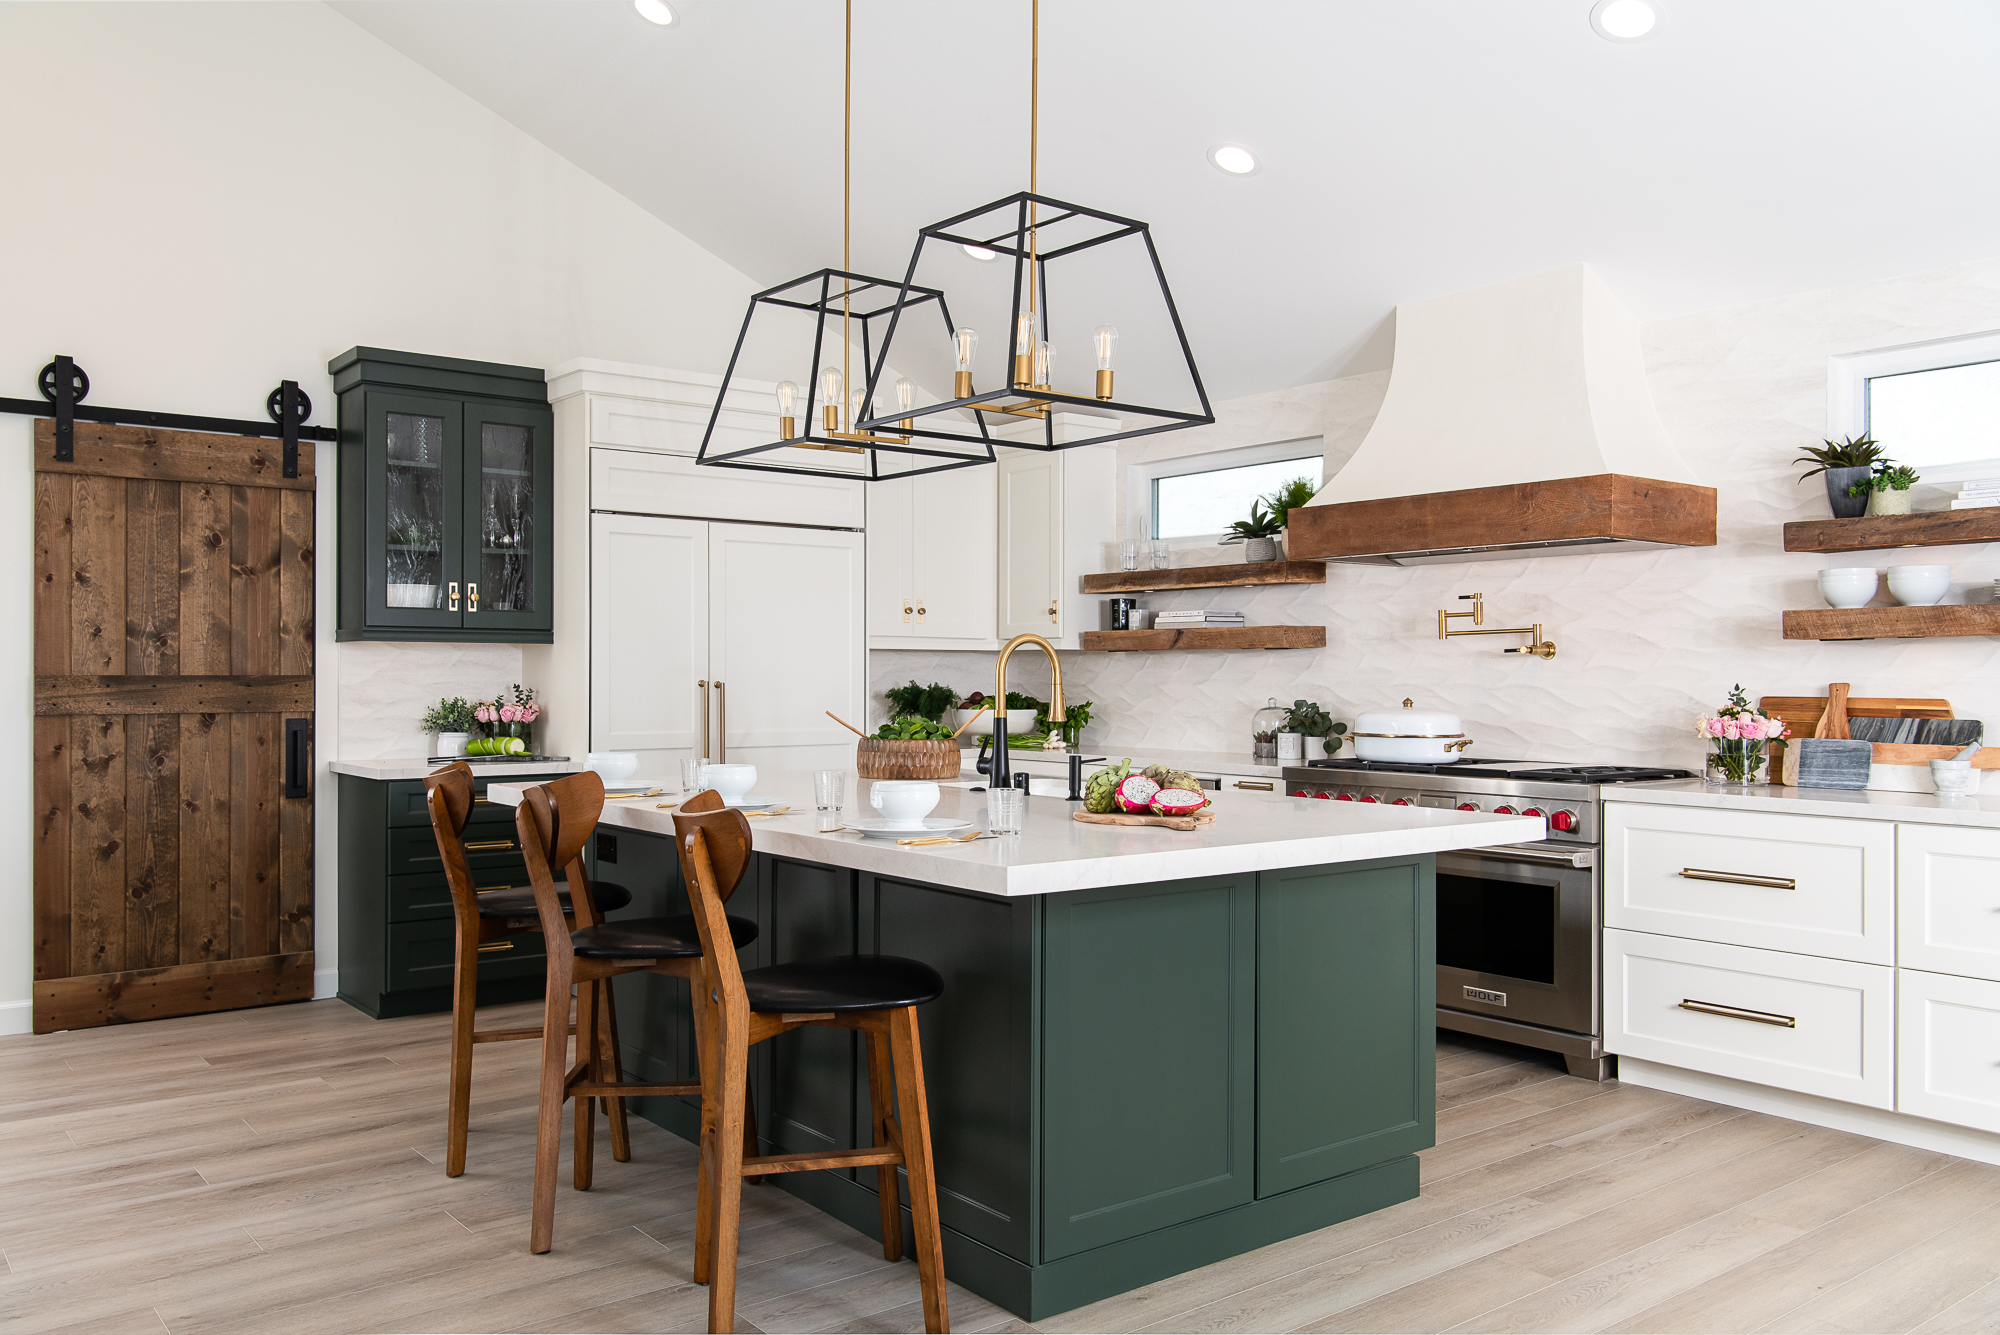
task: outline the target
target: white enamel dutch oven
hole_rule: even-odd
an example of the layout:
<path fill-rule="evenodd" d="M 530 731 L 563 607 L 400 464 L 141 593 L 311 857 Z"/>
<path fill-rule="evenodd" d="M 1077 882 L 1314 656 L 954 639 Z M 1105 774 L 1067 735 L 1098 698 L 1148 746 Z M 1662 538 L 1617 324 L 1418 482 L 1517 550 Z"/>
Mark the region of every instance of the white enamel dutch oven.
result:
<path fill-rule="evenodd" d="M 1359 760 L 1453 764 L 1473 742 L 1465 736 L 1459 716 L 1444 711 L 1416 709 L 1412 700 L 1406 699 L 1399 709 L 1358 714 L 1352 734 Z"/>

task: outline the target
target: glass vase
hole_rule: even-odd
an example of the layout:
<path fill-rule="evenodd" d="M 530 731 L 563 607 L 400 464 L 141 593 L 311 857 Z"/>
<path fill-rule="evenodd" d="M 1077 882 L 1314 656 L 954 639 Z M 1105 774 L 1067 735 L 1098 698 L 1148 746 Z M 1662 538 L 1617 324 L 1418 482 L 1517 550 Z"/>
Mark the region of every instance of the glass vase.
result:
<path fill-rule="evenodd" d="M 1706 767 L 1706 782 L 1712 785 L 1727 786 L 1744 786 L 1767 781 L 1766 768 L 1768 761 L 1765 740 L 1711 738 Z"/>
<path fill-rule="evenodd" d="M 508 722 L 502 721 L 489 725 L 490 734 L 497 738 L 520 738 L 528 748 L 529 753 L 533 752 L 532 730 L 534 725 L 529 722 Z"/>

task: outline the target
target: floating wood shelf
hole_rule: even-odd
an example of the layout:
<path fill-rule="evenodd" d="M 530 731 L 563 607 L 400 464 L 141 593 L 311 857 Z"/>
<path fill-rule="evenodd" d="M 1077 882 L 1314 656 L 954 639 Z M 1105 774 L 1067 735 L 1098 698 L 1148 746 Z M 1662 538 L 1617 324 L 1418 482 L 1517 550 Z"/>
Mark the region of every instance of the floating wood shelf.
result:
<path fill-rule="evenodd" d="M 1234 626 L 1091 632 L 1082 632 L 1082 648 L 1087 651 L 1133 651 L 1324 648 L 1326 644 L 1325 627 L 1284 625 L 1280 626 Z"/>
<path fill-rule="evenodd" d="M 1911 607 L 1788 610 L 1783 613 L 1783 636 L 1793 640 L 1844 640 L 1890 638 L 2000 636 L 2000 603 Z"/>
<path fill-rule="evenodd" d="M 1087 594 L 1125 594 L 1186 589 L 1311 584 L 1324 584 L 1327 575 L 1324 563 L 1300 561 L 1273 561 L 1196 567 L 1126 571 L 1082 576 L 1081 591 Z"/>
<path fill-rule="evenodd" d="M 1965 510 L 1789 522 L 1784 527 L 1784 550 L 1795 552 L 1833 552 L 1890 549 L 1903 547 L 2000 542 L 2000 506 Z"/>

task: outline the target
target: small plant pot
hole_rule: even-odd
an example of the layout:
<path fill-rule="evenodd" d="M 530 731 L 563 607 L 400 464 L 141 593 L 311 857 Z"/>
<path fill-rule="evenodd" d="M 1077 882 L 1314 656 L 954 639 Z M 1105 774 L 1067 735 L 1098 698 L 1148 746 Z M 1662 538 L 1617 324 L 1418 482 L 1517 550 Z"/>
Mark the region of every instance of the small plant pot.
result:
<path fill-rule="evenodd" d="M 443 757 L 464 756 L 471 734 L 466 732 L 442 732 L 434 734 L 432 755 Z"/>
<path fill-rule="evenodd" d="M 1898 515 L 1911 513 L 1911 491 L 1894 489 L 1873 491 L 1869 496 L 1866 513 L 1870 515 Z"/>
<path fill-rule="evenodd" d="M 1246 563 L 1258 563 L 1271 562 L 1278 559 L 1276 540 L 1270 537 L 1246 539 L 1244 543 Z"/>
<path fill-rule="evenodd" d="M 1870 495 L 1852 496 L 1847 495 L 1848 488 L 1871 477 L 1872 470 L 1866 466 L 1842 468 L 1827 468 L 1823 474 L 1832 515 L 1835 519 L 1859 517 L 1868 511 Z"/>
<path fill-rule="evenodd" d="M 1304 740 L 1304 749 L 1303 758 L 1307 761 L 1329 758 L 1326 748 L 1326 737 L 1306 736 Z"/>

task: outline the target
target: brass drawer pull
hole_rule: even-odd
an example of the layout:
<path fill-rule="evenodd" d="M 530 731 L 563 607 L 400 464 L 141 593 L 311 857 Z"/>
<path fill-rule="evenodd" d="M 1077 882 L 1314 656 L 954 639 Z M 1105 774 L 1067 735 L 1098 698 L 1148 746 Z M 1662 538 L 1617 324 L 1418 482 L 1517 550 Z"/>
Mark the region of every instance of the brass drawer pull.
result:
<path fill-rule="evenodd" d="M 1797 889 L 1796 879 L 1688 868 L 1684 868 L 1678 875 L 1687 879 L 1745 885 L 1763 888 L 1791 890 Z"/>
<path fill-rule="evenodd" d="M 465 842 L 462 846 L 467 851 L 511 850 L 516 848 L 515 842 L 511 840 L 490 840 L 484 841 Z"/>
<path fill-rule="evenodd" d="M 1694 1012 L 1788 1028 L 1797 1028 L 1797 1021 L 1795 1017 L 1688 999 L 1678 1002 L 1678 1008 Z"/>
<path fill-rule="evenodd" d="M 497 953 L 515 949 L 515 943 L 511 941 L 501 941 L 482 945 L 477 948 L 478 953 Z"/>
<path fill-rule="evenodd" d="M 489 804 L 493 804 L 493 800 L 487 797 L 481 796 L 473 798 L 473 805 Z"/>
<path fill-rule="evenodd" d="M 513 888 L 511 884 L 502 884 L 490 886 L 475 886 L 476 893 L 493 893 L 501 891 L 509 890 Z"/>
<path fill-rule="evenodd" d="M 1270 782 L 1239 781 L 1233 783 L 1234 788 L 1247 790 L 1274 791 L 1274 784 Z"/>

